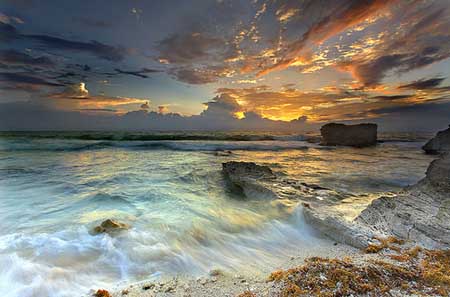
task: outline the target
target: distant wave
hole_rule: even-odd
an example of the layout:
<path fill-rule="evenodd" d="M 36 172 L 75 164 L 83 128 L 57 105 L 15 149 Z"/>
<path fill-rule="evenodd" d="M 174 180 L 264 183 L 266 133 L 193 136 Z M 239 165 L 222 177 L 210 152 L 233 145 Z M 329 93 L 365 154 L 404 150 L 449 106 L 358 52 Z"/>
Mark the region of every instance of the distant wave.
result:
<path fill-rule="evenodd" d="M 37 139 L 51 139 L 74 140 L 88 140 L 111 141 L 167 141 L 171 140 L 202 141 L 212 141 L 216 140 L 225 141 L 257 141 L 278 140 L 282 141 L 299 140 L 303 140 L 306 138 L 302 135 L 296 134 L 281 135 L 270 133 L 253 133 L 221 132 L 184 132 L 162 133 L 155 132 L 151 133 L 141 132 L 0 132 L 0 137 L 12 138 L 23 137 Z"/>
<path fill-rule="evenodd" d="M 307 149 L 313 145 L 303 141 L 250 141 L 246 142 L 232 141 L 109 141 L 91 142 L 79 141 L 71 142 L 54 140 L 56 141 L 42 143 L 35 141 L 31 143 L 8 143 L 2 142 L 0 145 L 0 151 L 75 151 L 98 150 L 109 148 L 118 148 L 134 150 L 163 150 L 186 151 L 208 151 L 212 152 L 229 150 L 266 151 L 297 150 Z"/>

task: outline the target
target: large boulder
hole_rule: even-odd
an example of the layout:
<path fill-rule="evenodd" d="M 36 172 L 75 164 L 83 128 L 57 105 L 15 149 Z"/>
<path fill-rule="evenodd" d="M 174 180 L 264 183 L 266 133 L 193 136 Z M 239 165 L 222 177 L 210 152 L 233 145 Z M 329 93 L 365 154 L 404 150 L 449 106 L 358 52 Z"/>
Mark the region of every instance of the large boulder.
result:
<path fill-rule="evenodd" d="M 370 123 L 351 125 L 340 124 L 336 123 L 330 123 L 321 127 L 322 143 L 324 145 L 329 145 L 331 146 L 338 145 L 359 147 L 363 147 L 376 145 L 377 141 L 377 125 Z"/>
<path fill-rule="evenodd" d="M 450 128 L 447 129 L 439 132 L 438 132 L 436 136 L 427 142 L 422 148 L 427 154 L 439 154 L 443 153 L 450 152 Z"/>

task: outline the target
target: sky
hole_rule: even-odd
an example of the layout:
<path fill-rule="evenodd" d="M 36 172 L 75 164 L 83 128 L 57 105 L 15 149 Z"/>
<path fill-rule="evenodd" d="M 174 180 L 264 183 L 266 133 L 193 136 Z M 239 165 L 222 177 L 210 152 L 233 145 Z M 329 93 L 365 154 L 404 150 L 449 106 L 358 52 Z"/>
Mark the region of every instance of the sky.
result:
<path fill-rule="evenodd" d="M 313 130 L 328 122 L 376 122 L 382 130 L 403 131 L 433 131 L 450 125 L 450 2 L 446 0 L 283 0 L 204 0 L 180 1 L 108 0 L 74 1 L 0 0 L 0 130 Z"/>

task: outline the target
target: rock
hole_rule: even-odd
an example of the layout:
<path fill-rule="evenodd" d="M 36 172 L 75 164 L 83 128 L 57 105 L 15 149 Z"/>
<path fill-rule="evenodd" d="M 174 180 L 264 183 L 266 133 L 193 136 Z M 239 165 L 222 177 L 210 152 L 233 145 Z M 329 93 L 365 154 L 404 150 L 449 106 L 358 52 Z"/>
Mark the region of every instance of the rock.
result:
<path fill-rule="evenodd" d="M 218 150 L 214 152 L 214 155 L 217 156 L 229 156 L 233 155 L 232 151 L 228 150 Z"/>
<path fill-rule="evenodd" d="M 233 185 L 242 190 L 247 197 L 254 198 L 266 197 L 275 199 L 278 196 L 272 191 L 269 183 L 277 178 L 269 167 L 258 165 L 252 162 L 240 162 L 230 161 L 222 164 L 222 170 L 226 177 L 231 181 Z"/>
<path fill-rule="evenodd" d="M 364 227 L 345 220 L 332 211 L 330 211 L 325 207 L 313 208 L 307 207 L 309 208 L 303 208 L 304 219 L 317 230 L 336 241 L 347 244 L 360 249 L 367 247 L 374 235 L 372 231 Z"/>
<path fill-rule="evenodd" d="M 94 235 L 100 234 L 101 233 L 105 233 L 112 234 L 120 231 L 129 229 L 131 227 L 127 224 L 123 223 L 110 219 L 106 219 L 108 220 L 103 221 L 100 225 L 95 227 L 92 231 L 91 233 Z"/>
<path fill-rule="evenodd" d="M 349 125 L 333 123 L 329 123 L 321 127 L 322 143 L 324 145 L 338 145 L 359 147 L 363 147 L 376 145 L 377 141 L 377 125 L 368 123 L 365 124 Z"/>
<path fill-rule="evenodd" d="M 241 177 L 246 176 L 244 177 L 261 178 L 275 178 L 275 176 L 270 168 L 267 166 L 258 165 L 252 162 L 238 162 L 232 161 L 230 162 L 222 163 L 223 167 L 223 172 L 232 178 L 235 177 Z"/>
<path fill-rule="evenodd" d="M 418 183 L 391 197 L 381 197 L 374 200 L 354 221 L 347 221 L 341 218 L 335 211 L 331 210 L 325 205 L 317 208 L 305 207 L 303 209 L 305 220 L 324 234 L 337 241 L 359 248 L 365 248 L 376 237 L 394 236 L 420 246 L 431 249 L 448 249 L 450 245 L 450 154 L 445 154 L 439 159 L 432 162 L 427 170 L 426 177 Z"/>
<path fill-rule="evenodd" d="M 313 188 L 318 186 L 316 184 L 312 187 L 294 180 L 285 179 L 276 176 L 268 166 L 264 166 L 258 165 L 252 162 L 240 162 L 231 161 L 222 164 L 222 171 L 231 183 L 231 184 L 239 189 L 244 193 L 246 197 L 259 199 L 263 198 L 270 199 L 304 200 L 310 202 L 318 199 L 317 191 Z M 335 192 L 321 188 L 322 189 L 321 196 L 335 195 Z"/>
<path fill-rule="evenodd" d="M 438 132 L 436 136 L 427 142 L 422 148 L 427 154 L 437 154 L 446 153 L 450 152 L 450 126 L 448 129 Z"/>
<path fill-rule="evenodd" d="M 446 154 L 431 163 L 426 173 L 426 177 L 415 185 L 406 189 L 394 197 L 382 197 L 373 201 L 355 220 L 356 223 L 365 225 L 373 231 L 386 235 L 392 235 L 402 239 L 408 240 L 427 248 L 434 249 L 448 249 L 450 246 L 450 154 Z"/>
<path fill-rule="evenodd" d="M 213 269 L 209 271 L 209 275 L 212 277 L 214 277 L 223 276 L 224 274 L 224 272 L 220 269 Z"/>

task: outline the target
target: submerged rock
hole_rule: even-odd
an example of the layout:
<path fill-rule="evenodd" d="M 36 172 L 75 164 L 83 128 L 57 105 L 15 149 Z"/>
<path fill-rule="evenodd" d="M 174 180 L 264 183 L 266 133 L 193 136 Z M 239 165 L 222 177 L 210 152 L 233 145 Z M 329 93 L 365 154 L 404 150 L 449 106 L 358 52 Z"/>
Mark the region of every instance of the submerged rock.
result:
<path fill-rule="evenodd" d="M 450 152 L 450 127 L 445 130 L 438 132 L 436 136 L 427 142 L 422 148 L 427 154 L 437 154 L 446 153 Z"/>
<path fill-rule="evenodd" d="M 102 233 L 106 233 L 111 234 L 121 231 L 129 229 L 130 227 L 128 224 L 119 222 L 111 219 L 108 219 L 104 221 L 98 226 L 94 227 L 91 233 L 95 235 Z"/>
<path fill-rule="evenodd" d="M 325 125 L 321 127 L 322 143 L 324 145 L 338 145 L 359 147 L 363 147 L 376 145 L 377 141 L 377 125 L 369 123 L 364 124 L 350 125 L 340 124 L 334 123 L 330 123 Z"/>

